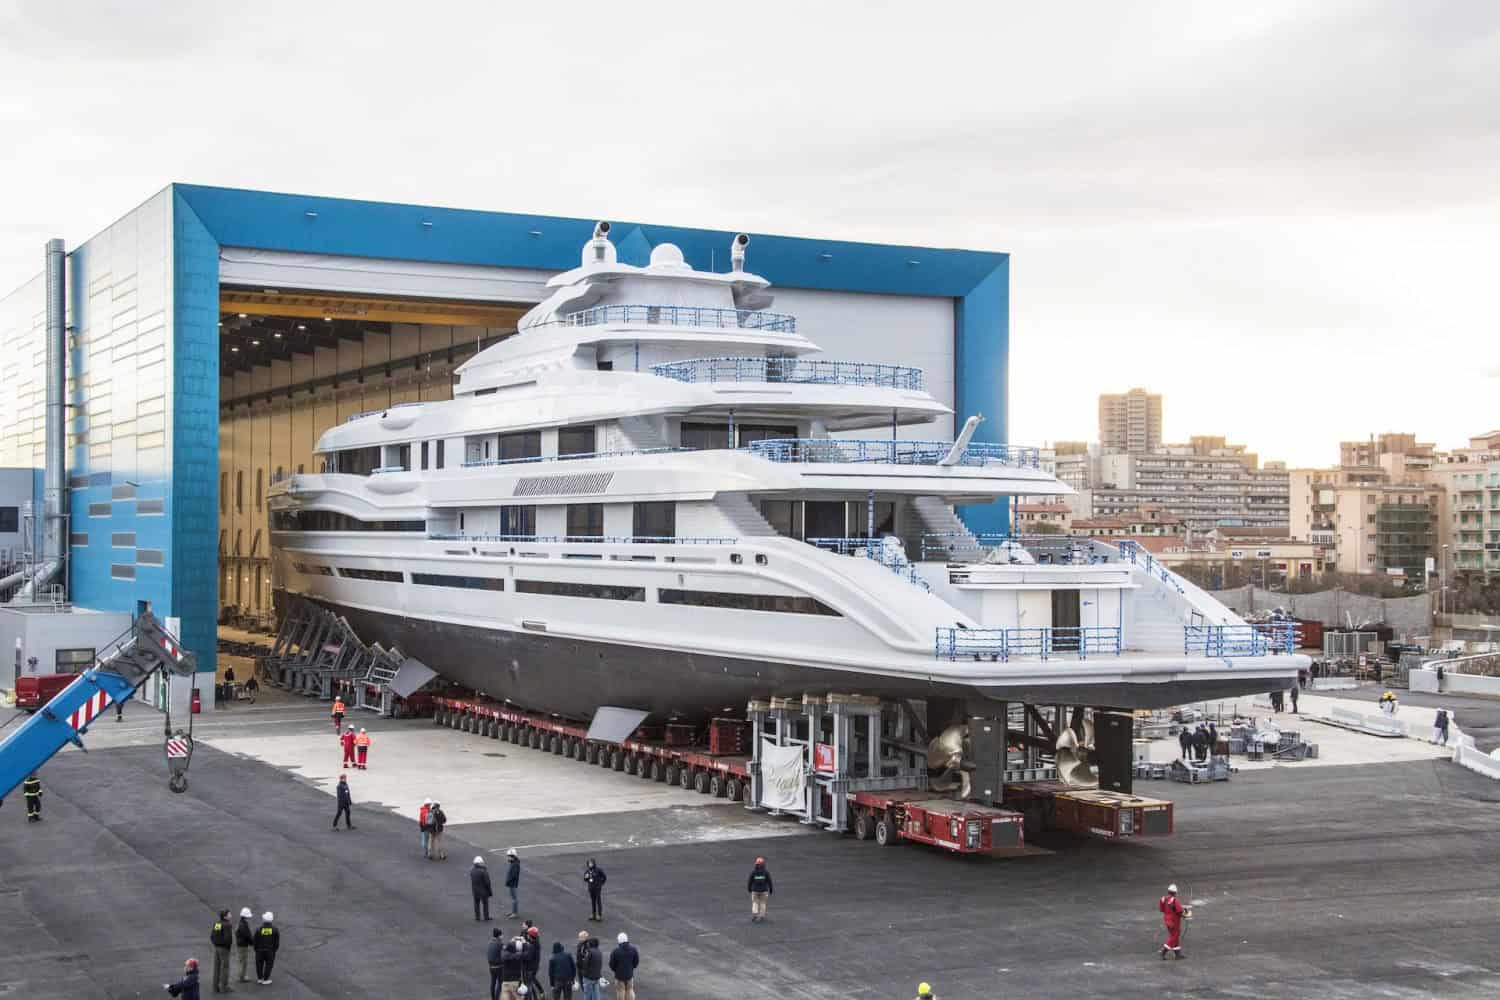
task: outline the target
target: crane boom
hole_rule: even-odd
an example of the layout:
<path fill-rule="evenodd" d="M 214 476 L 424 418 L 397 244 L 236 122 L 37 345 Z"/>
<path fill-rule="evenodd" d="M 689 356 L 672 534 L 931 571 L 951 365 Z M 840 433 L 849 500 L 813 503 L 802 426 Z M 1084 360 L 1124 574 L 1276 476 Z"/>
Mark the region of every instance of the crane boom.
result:
<path fill-rule="evenodd" d="M 91 667 L 49 701 L 0 744 L 0 799 L 9 794 L 28 776 L 70 742 L 82 748 L 81 734 L 110 705 L 127 699 L 157 669 L 171 675 L 191 676 L 196 670 L 195 655 L 181 648 L 177 641 L 149 611 L 141 611 L 129 629 L 106 648 Z"/>

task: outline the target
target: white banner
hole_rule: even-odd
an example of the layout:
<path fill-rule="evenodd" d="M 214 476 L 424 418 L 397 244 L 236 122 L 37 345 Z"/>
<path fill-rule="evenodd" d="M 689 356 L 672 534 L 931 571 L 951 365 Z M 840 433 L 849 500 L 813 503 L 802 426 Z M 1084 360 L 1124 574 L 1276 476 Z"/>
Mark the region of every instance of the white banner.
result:
<path fill-rule="evenodd" d="M 765 808 L 794 812 L 805 812 L 805 788 L 803 782 L 803 767 L 805 748 L 797 745 L 781 747 L 763 738 L 761 750 L 761 769 L 763 789 L 760 805 Z"/>

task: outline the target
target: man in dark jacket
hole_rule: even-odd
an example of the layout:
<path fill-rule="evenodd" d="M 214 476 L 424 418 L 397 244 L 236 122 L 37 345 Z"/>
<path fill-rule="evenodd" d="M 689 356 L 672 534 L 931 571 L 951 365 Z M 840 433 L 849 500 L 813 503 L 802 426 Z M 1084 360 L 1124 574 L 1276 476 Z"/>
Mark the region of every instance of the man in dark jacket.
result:
<path fill-rule="evenodd" d="M 274 914 L 268 911 L 263 914 L 262 923 L 255 933 L 254 946 L 256 964 L 257 982 L 264 986 L 272 983 L 271 976 L 279 944 L 279 930 L 273 926 Z"/>
<path fill-rule="evenodd" d="M 758 857 L 747 882 L 747 890 L 750 894 L 752 905 L 752 922 L 758 922 L 765 919 L 769 897 L 773 892 L 772 881 L 763 857 Z"/>
<path fill-rule="evenodd" d="M 541 960 L 541 942 L 539 929 L 527 920 L 525 935 L 526 950 L 524 956 L 524 976 L 523 980 L 532 996 L 540 998 L 545 995 L 540 985 L 538 977 Z"/>
<path fill-rule="evenodd" d="M 502 990 L 501 994 L 502 1000 L 518 1000 L 518 990 L 522 983 L 525 973 L 524 965 L 526 949 L 524 938 L 518 937 L 511 940 L 505 947 L 502 954 Z"/>
<path fill-rule="evenodd" d="M 517 851 L 513 848 L 507 850 L 508 865 L 505 883 L 511 899 L 511 910 L 508 916 L 512 918 L 518 917 L 519 913 L 518 894 L 518 889 L 520 877 L 520 864 Z"/>
<path fill-rule="evenodd" d="M 615 990 L 615 1000 L 635 1000 L 634 979 L 640 960 L 639 952 L 629 941 L 628 936 L 624 931 L 617 935 L 617 946 L 611 954 L 608 964 L 616 979 Z"/>
<path fill-rule="evenodd" d="M 575 964 L 582 1000 L 600 1000 L 599 993 L 603 967 L 603 957 L 598 938 L 590 936 L 587 931 L 580 931 L 578 937 L 579 943 L 575 952 Z"/>
<path fill-rule="evenodd" d="M 169 984 L 163 984 L 163 988 L 173 997 L 179 997 L 183 1000 L 200 1000 L 198 963 L 196 959 L 188 959 L 185 963 L 183 977 L 175 983 Z"/>
<path fill-rule="evenodd" d="M 587 863 L 583 876 L 589 895 L 591 906 L 591 921 L 602 921 L 602 889 L 606 881 L 606 875 L 602 868 L 598 867 L 595 859 L 590 858 Z"/>
<path fill-rule="evenodd" d="M 445 829 L 447 818 L 439 802 L 434 802 L 428 812 L 429 838 L 429 860 L 446 860 L 446 851 L 443 846 L 443 834 Z"/>
<path fill-rule="evenodd" d="M 490 921 L 489 902 L 492 894 L 492 884 L 483 856 L 476 856 L 470 871 L 471 887 L 476 921 Z"/>
<path fill-rule="evenodd" d="M 1181 750 L 1181 759 L 1185 762 L 1190 761 L 1190 755 L 1193 739 L 1191 730 L 1185 725 L 1179 733 L 1179 742 Z"/>
<path fill-rule="evenodd" d="M 339 818 L 343 817 L 347 828 L 352 829 L 351 809 L 352 805 L 352 795 L 347 780 L 347 776 L 341 775 L 336 788 L 337 800 L 337 809 L 332 828 L 337 831 Z"/>
<path fill-rule="evenodd" d="M 490 1000 L 499 1000 L 501 991 L 504 956 L 504 943 L 501 929 L 497 927 L 492 929 L 492 938 L 487 949 L 487 959 L 490 975 Z"/>
<path fill-rule="evenodd" d="M 553 1000 L 571 1000 L 573 984 L 577 974 L 577 969 L 573 956 L 567 953 L 562 942 L 554 942 L 549 963 L 549 983 L 551 987 Z"/>
<path fill-rule="evenodd" d="M 232 992 L 229 983 L 230 950 L 233 943 L 233 930 L 230 918 L 230 911 L 222 910 L 211 928 L 210 940 L 214 951 L 213 968 L 213 992 L 218 993 Z"/>
<path fill-rule="evenodd" d="M 28 822 L 39 822 L 41 818 L 41 801 L 43 793 L 41 781 L 36 773 L 32 773 L 24 781 L 22 785 L 22 792 L 26 807 L 26 815 Z"/>
<path fill-rule="evenodd" d="M 248 982 L 248 963 L 253 950 L 254 934 L 250 924 L 252 911 L 246 906 L 240 912 L 240 918 L 235 928 L 235 940 L 238 963 L 238 982 Z"/>

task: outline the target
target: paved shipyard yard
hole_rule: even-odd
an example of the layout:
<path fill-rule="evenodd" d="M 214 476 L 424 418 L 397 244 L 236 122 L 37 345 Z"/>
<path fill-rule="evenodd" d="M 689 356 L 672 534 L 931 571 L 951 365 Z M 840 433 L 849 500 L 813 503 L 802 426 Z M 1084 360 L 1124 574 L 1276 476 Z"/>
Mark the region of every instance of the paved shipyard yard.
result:
<path fill-rule="evenodd" d="M 915 845 L 886 848 L 814 832 L 704 796 L 420 722 L 354 717 L 374 735 L 370 772 L 350 772 L 356 801 L 355 832 L 330 832 L 338 751 L 323 707 L 299 702 L 227 712 L 202 725 L 187 795 L 167 792 L 157 718 L 142 710 L 95 726 L 88 756 L 70 749 L 45 767 L 45 823 L 26 825 L 18 798 L 0 812 L 0 998 L 153 998 L 189 954 L 208 962 L 207 930 L 217 908 L 275 910 L 284 941 L 272 986 L 240 985 L 257 997 L 484 997 L 488 927 L 472 920 L 466 867 L 481 852 L 500 876 L 507 846 L 523 855 L 522 914 L 542 926 L 546 948 L 588 926 L 608 943 L 623 928 L 642 949 L 639 993 L 646 998 L 909 998 L 918 979 L 932 981 L 946 1000 L 1011 995 L 1042 997 L 1491 997 L 1500 993 L 1500 834 L 1500 786 L 1411 745 L 1405 755 L 1368 738 L 1319 727 L 1323 761 L 1240 772 L 1231 782 L 1198 787 L 1145 781 L 1140 790 L 1176 801 L 1176 836 L 1151 843 L 1114 844 L 1067 838 L 1038 839 L 1040 850 L 1015 859 L 961 859 Z M 1170 880 L 1195 904 L 1183 962 L 1159 962 L 1156 899 Z M 442 799 L 451 821 L 446 864 L 421 860 L 413 814 L 424 795 Z M 750 925 L 744 878 L 756 853 L 768 856 L 777 886 L 768 923 Z M 589 926 L 580 869 L 590 854 L 608 871 L 605 923 Z M 1358 740 L 1370 740 L 1370 765 L 1329 763 L 1359 758 Z"/>

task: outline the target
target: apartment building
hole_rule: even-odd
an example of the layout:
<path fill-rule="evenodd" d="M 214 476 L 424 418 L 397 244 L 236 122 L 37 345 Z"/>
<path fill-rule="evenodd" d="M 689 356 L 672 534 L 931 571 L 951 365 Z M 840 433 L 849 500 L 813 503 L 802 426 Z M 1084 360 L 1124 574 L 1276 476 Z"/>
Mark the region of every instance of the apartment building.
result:
<path fill-rule="evenodd" d="M 1500 574 L 1500 430 L 1470 438 L 1469 446 L 1441 456 L 1431 472 L 1432 479 L 1443 489 L 1446 498 L 1441 545 L 1445 567 L 1458 572 Z"/>
<path fill-rule="evenodd" d="M 1290 517 L 1293 536 L 1324 547 L 1330 554 L 1330 567 L 1345 573 L 1385 573 L 1417 581 L 1424 577 L 1427 559 L 1439 555 L 1440 516 L 1444 506 L 1444 489 L 1437 484 L 1421 482 L 1392 482 L 1380 468 L 1366 467 L 1292 470 L 1290 474 Z"/>
<path fill-rule="evenodd" d="M 1262 527 L 1286 527 L 1289 517 L 1287 472 L 1283 463 L 1259 464 L 1258 456 L 1241 445 L 1228 444 L 1223 437 L 1199 436 L 1184 444 L 1167 445 L 1151 453 L 1102 454 L 1099 458 L 1095 486 L 1071 501 L 1078 516 L 1118 516 L 1152 506 L 1179 518 L 1189 533 L 1199 534 L 1219 528 Z"/>
<path fill-rule="evenodd" d="M 1123 394 L 1100 394 L 1098 401 L 1100 450 L 1105 454 L 1117 452 L 1150 452 L 1161 446 L 1163 405 L 1161 395 L 1148 393 L 1143 388 L 1134 388 Z"/>

